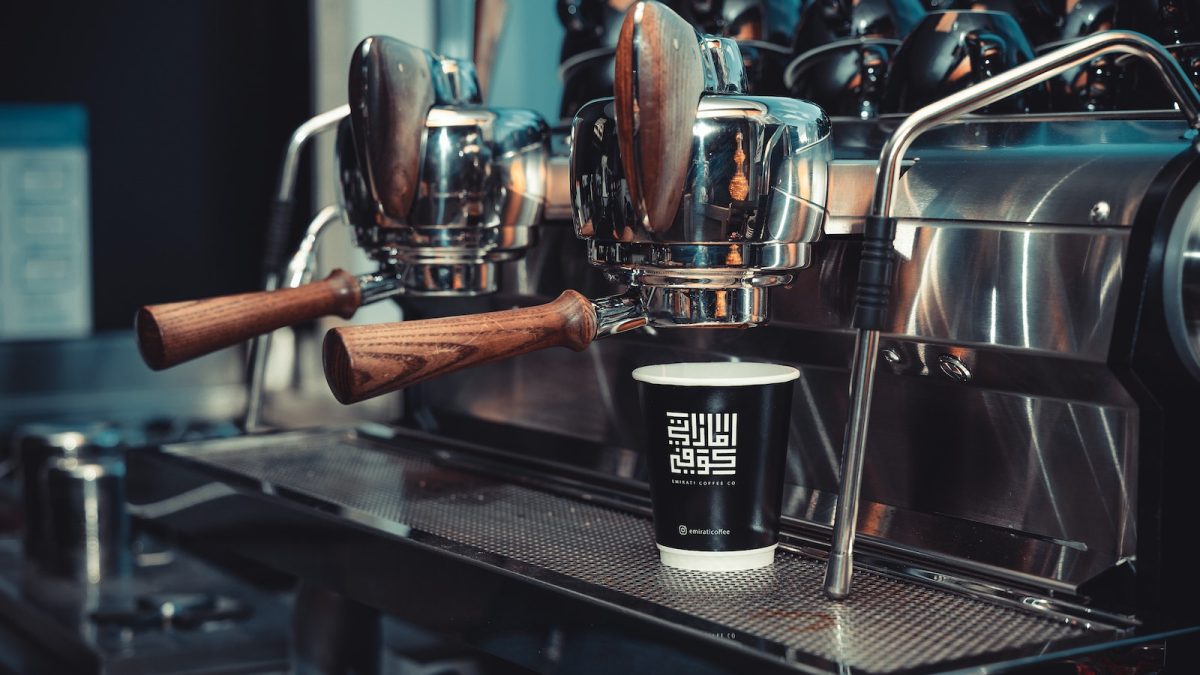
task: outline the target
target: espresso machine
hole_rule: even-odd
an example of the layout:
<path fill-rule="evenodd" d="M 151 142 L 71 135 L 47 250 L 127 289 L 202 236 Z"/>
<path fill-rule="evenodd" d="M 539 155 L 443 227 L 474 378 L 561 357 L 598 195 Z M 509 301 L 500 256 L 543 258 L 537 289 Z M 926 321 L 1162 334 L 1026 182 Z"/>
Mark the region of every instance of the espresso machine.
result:
<path fill-rule="evenodd" d="M 591 301 L 570 290 L 546 306 L 471 316 L 334 329 L 324 344 L 324 362 L 330 386 L 339 401 L 351 403 L 463 367 L 550 346 L 586 347 L 593 339 L 644 327 L 751 327 L 766 321 L 770 288 L 790 281 L 792 272 L 811 264 L 810 244 L 821 234 L 830 158 L 829 121 L 817 106 L 792 99 L 742 96 L 745 77 L 737 45 L 728 38 L 698 37 L 693 27 L 662 5 L 644 5 L 637 22 L 627 17 L 615 55 L 617 66 L 615 97 L 585 104 L 574 119 L 571 136 L 572 201 L 576 234 L 588 243 L 588 260 L 628 290 L 621 294 Z"/>
<path fill-rule="evenodd" d="M 614 96 L 584 104 L 572 122 L 569 162 L 573 229 L 559 222 L 540 227 L 540 243 L 501 269 L 485 313 L 459 316 L 446 304 L 421 304 L 426 320 L 333 329 L 325 340 L 324 363 L 333 395 L 346 404 L 402 389 L 406 416 L 394 426 L 284 430 L 213 441 L 168 444 L 135 460 L 144 476 L 133 503 L 151 503 L 218 484 L 222 492 L 154 522 L 321 587 L 371 616 L 397 616 L 506 662 L 539 672 L 985 672 L 1069 668 L 1093 652 L 1106 673 L 1165 650 L 1172 669 L 1193 659 L 1200 589 L 1190 571 L 1189 497 L 1200 441 L 1189 418 L 1200 406 L 1200 178 L 1196 144 L 1200 97 L 1167 51 L 1139 33 L 1101 32 L 970 86 L 912 113 L 832 120 L 810 102 L 743 95 L 743 62 L 733 41 L 699 34 L 669 9 L 648 1 L 629 9 L 614 55 Z M 800 369 L 791 418 L 781 543 L 774 566 L 718 575 L 661 568 L 655 555 L 632 369 L 649 363 L 764 359 Z M 1113 52 L 1143 61 L 1178 102 L 1175 110 L 972 115 L 982 107 Z M 370 151 L 395 158 L 400 142 L 362 146 L 359 129 L 380 117 L 378 92 L 369 83 L 350 122 L 356 166 L 370 167 Z M 359 169 L 345 186 L 349 208 L 353 194 L 398 194 L 401 172 Z M 386 223 L 387 205 L 368 212 Z"/>
<path fill-rule="evenodd" d="M 264 291 L 143 307 L 136 316 L 137 345 L 147 365 L 158 371 L 255 337 L 250 363 L 247 429 L 258 425 L 270 331 L 327 316 L 352 317 L 360 306 L 395 297 L 468 298 L 497 291 L 497 265 L 520 258 L 536 240 L 534 226 L 542 220 L 553 175 L 563 184 L 564 163 L 549 161 L 550 130 L 534 111 L 483 108 L 474 67 L 469 61 L 444 57 L 390 38 L 368 38 L 357 47 L 350 66 L 349 104 L 313 118 L 295 132 L 281 171 L 280 188 L 270 222 Z M 274 251 L 285 241 L 300 151 L 316 135 L 335 128 L 341 203 L 318 212 L 284 268 Z M 325 279 L 310 283 L 312 258 L 322 229 L 339 220 L 351 224 L 355 242 L 379 267 L 357 277 L 337 268 Z"/>

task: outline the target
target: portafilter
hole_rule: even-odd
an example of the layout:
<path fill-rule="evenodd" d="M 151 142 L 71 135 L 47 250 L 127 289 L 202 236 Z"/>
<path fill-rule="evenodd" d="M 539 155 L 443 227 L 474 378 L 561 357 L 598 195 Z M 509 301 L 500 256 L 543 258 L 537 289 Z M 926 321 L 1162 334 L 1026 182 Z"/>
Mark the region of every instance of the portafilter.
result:
<path fill-rule="evenodd" d="M 342 192 L 342 210 L 351 222 L 357 243 L 379 264 L 379 270 L 356 277 L 339 269 L 323 280 L 291 288 L 143 307 L 136 317 L 136 332 L 143 359 L 154 369 L 165 368 L 291 324 L 334 314 L 349 319 L 361 305 L 396 296 L 469 296 L 496 291 L 496 263 L 519 258 L 534 239 L 531 227 L 540 221 L 547 193 L 550 129 L 532 110 L 483 108 L 473 67 L 469 62 L 443 57 L 388 37 L 369 37 L 357 46 L 349 72 L 349 116 L 341 122 L 337 146 Z"/>
<path fill-rule="evenodd" d="M 624 294 L 592 301 L 570 289 L 546 305 L 476 315 L 333 329 L 324 340 L 324 367 L 329 385 L 340 402 L 353 403 L 442 374 L 552 346 L 581 350 L 596 338 L 649 325 L 659 327 L 750 327 L 768 320 L 768 287 L 788 282 L 793 271 L 810 264 L 810 246 L 822 233 L 831 150 L 829 121 L 817 105 L 793 99 L 743 96 L 742 61 L 734 40 L 699 35 L 687 22 L 661 4 L 641 1 L 626 14 L 617 48 L 614 97 L 588 103 L 573 120 L 571 149 L 571 195 L 576 233 L 588 242 L 589 261 L 629 288 Z"/>

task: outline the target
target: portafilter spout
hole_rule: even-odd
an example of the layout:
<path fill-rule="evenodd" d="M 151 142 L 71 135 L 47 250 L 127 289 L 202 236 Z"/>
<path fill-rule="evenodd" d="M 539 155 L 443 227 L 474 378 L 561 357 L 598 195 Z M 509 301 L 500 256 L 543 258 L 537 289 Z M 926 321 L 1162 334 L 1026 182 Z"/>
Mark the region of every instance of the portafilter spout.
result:
<path fill-rule="evenodd" d="M 767 288 L 789 281 L 791 272 L 810 263 L 810 245 L 822 232 L 830 157 L 829 120 L 816 105 L 790 99 L 743 96 L 742 60 L 733 40 L 699 35 L 687 22 L 660 3 L 640 1 L 625 16 L 617 48 L 614 98 L 589 102 L 573 120 L 571 147 L 571 194 L 576 235 L 588 241 L 589 261 L 629 288 L 624 294 L 593 301 L 571 290 L 542 306 L 469 316 L 335 329 L 326 336 L 324 351 L 326 377 L 338 401 L 349 404 L 463 368 L 557 345 L 582 350 L 594 339 L 648 325 L 660 327 L 748 327 L 768 320 Z"/>
<path fill-rule="evenodd" d="M 347 111 L 332 111 L 320 118 L 324 126 L 340 121 L 337 146 L 343 210 L 354 229 L 356 241 L 380 265 L 377 271 L 357 276 L 337 270 L 326 279 L 293 288 L 144 307 L 137 313 L 136 332 L 143 359 L 154 369 L 163 369 L 288 325 L 331 315 L 349 318 L 361 305 L 399 295 L 466 297 L 496 290 L 494 263 L 518 258 L 533 239 L 531 228 L 540 221 L 546 192 L 550 129 L 536 113 L 523 110 L 495 110 L 481 107 L 472 64 L 444 57 L 390 38 L 372 37 L 361 42 L 351 60 Z"/>
<path fill-rule="evenodd" d="M 1147 60 L 1172 92 L 1192 128 L 1200 130 L 1200 97 L 1175 59 L 1162 46 L 1142 34 L 1126 31 L 1110 31 L 1091 35 L 917 110 L 898 126 L 881 151 L 871 209 L 866 219 L 854 318 L 857 335 L 851 374 L 851 399 L 841 467 L 841 487 L 836 509 L 831 551 L 824 583 L 826 595 L 832 599 L 846 598 L 850 591 L 853 568 L 853 546 L 857 521 L 865 445 L 870 417 L 876 355 L 881 331 L 887 327 L 887 316 L 894 273 L 894 240 L 897 221 L 892 216 L 892 196 L 899 177 L 903 156 L 916 137 L 928 130 L 1055 77 L 1068 70 L 1111 51 L 1130 54 Z"/>

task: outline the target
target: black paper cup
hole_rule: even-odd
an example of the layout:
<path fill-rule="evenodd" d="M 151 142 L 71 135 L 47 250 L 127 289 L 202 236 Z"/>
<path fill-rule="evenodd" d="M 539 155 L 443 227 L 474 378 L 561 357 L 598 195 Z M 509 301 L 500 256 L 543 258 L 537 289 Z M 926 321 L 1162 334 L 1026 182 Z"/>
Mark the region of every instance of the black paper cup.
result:
<path fill-rule="evenodd" d="M 632 376 L 638 381 L 645 423 L 645 449 L 650 475 L 656 541 L 663 565 L 692 570 L 725 571 L 752 569 L 771 565 L 777 545 L 793 381 L 800 375 L 795 368 L 774 364 L 739 362 L 656 364 L 635 369 Z"/>

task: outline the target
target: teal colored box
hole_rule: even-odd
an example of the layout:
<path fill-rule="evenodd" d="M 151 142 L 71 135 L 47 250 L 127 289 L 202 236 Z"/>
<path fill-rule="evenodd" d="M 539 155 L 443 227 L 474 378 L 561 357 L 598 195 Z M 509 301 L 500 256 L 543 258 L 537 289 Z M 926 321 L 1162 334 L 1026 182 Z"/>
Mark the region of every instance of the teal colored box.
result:
<path fill-rule="evenodd" d="M 78 104 L 0 104 L 0 147 L 67 147 L 86 146 L 88 139 L 88 120 L 86 107 Z"/>

